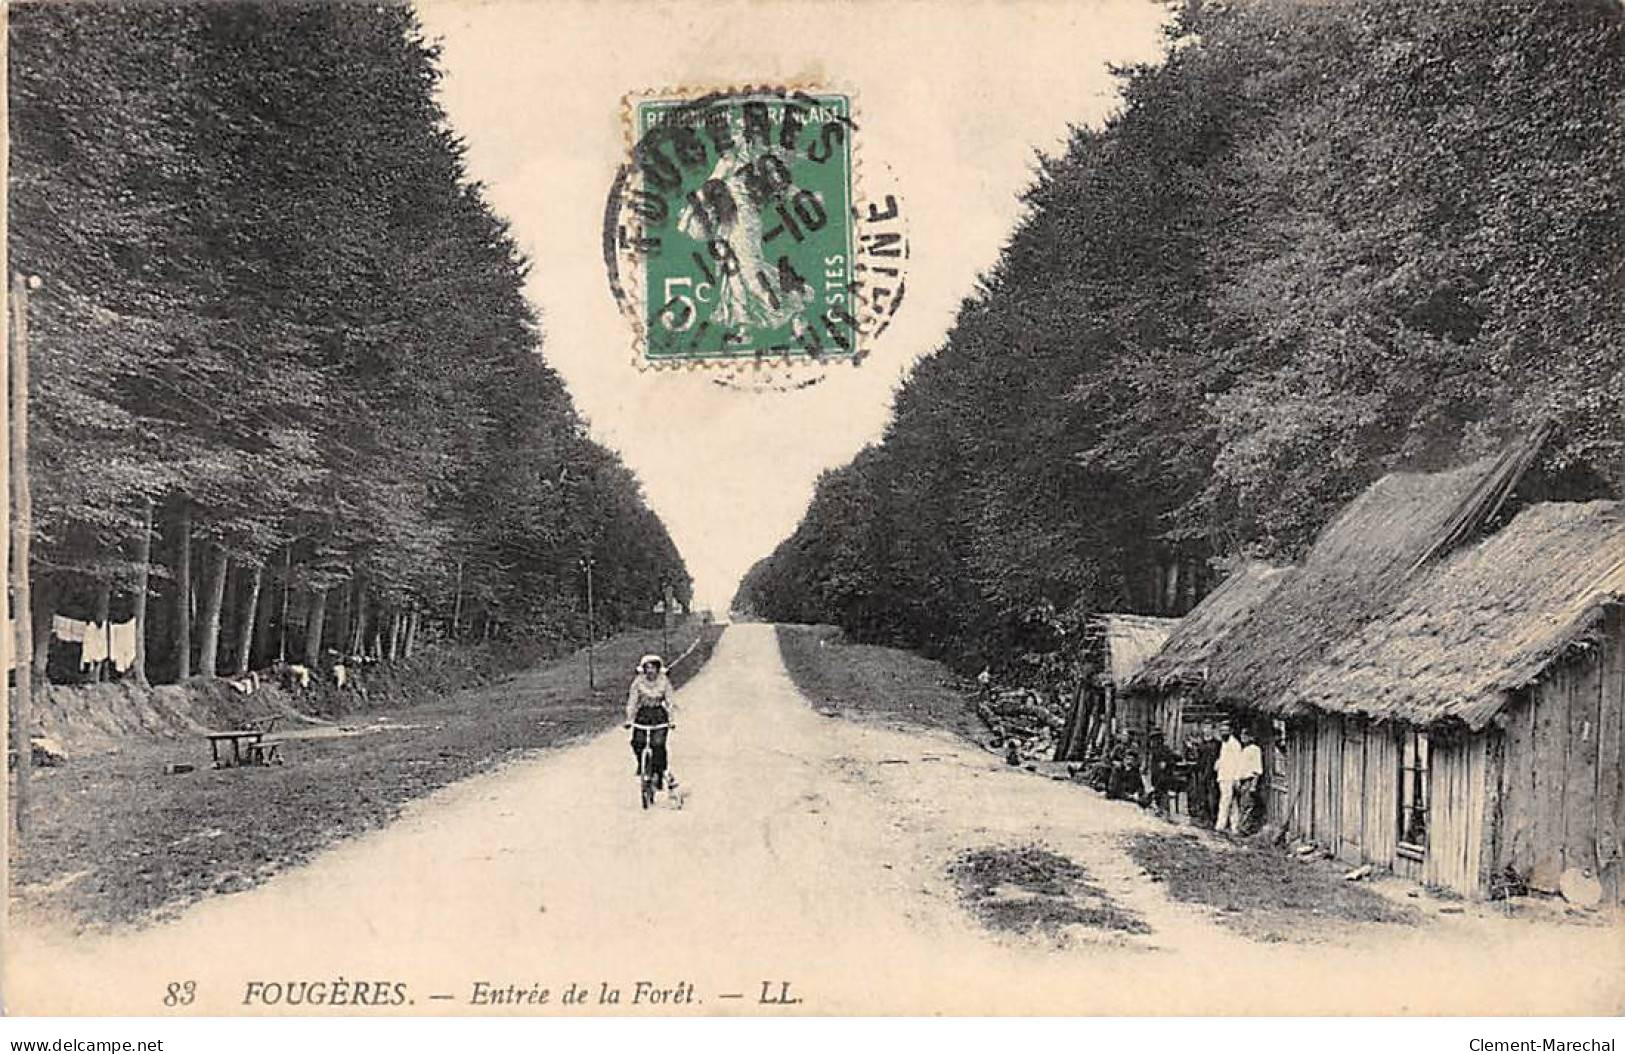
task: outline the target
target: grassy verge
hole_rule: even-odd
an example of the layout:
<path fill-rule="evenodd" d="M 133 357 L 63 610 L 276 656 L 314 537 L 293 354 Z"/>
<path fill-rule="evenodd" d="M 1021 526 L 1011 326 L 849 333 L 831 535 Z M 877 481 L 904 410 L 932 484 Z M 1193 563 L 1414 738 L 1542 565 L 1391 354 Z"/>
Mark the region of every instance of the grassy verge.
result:
<path fill-rule="evenodd" d="M 1343 880 L 1340 874 L 1316 861 L 1300 861 L 1272 848 L 1243 844 L 1221 849 L 1209 846 L 1193 834 L 1139 834 L 1128 840 L 1128 853 L 1155 881 L 1166 882 L 1169 894 L 1176 900 L 1201 904 L 1217 909 L 1222 924 L 1250 938 L 1266 942 L 1310 940 L 1337 929 L 1356 924 L 1413 924 L 1421 920 L 1418 912 L 1396 905 L 1366 887 Z"/>
<path fill-rule="evenodd" d="M 1150 933 L 1150 928 L 1137 914 L 1116 904 L 1080 864 L 1035 844 L 1020 848 L 984 848 L 963 853 L 949 869 L 965 905 L 988 929 L 1024 933 L 1040 933 L 1059 941 L 1065 928 L 1073 925 L 1126 933 Z"/>
<path fill-rule="evenodd" d="M 659 650 L 660 630 L 624 633 L 596 648 L 598 691 L 587 690 L 587 654 L 581 651 L 481 688 L 439 696 L 412 707 L 372 711 L 351 725 L 364 733 L 287 742 L 285 766 L 209 769 L 209 748 L 201 736 L 181 741 L 137 740 L 113 754 L 77 759 L 59 768 L 35 770 L 27 836 L 12 850 L 13 905 L 83 927 L 111 927 L 166 917 L 205 895 L 244 890 L 340 841 L 391 822 L 407 803 L 529 751 L 558 745 L 611 727 L 621 720 L 625 689 L 639 654 Z M 704 666 L 722 629 L 695 624 L 674 635 L 674 651 L 700 644 L 671 674 L 678 687 Z M 191 773 L 165 775 L 169 761 L 195 764 Z"/>
<path fill-rule="evenodd" d="M 833 627 L 779 625 L 776 630 L 781 654 L 794 684 L 821 712 L 842 717 L 879 720 L 889 724 L 952 731 L 980 744 L 988 735 L 974 711 L 974 692 L 943 665 L 903 650 L 842 642 L 839 630 Z"/>

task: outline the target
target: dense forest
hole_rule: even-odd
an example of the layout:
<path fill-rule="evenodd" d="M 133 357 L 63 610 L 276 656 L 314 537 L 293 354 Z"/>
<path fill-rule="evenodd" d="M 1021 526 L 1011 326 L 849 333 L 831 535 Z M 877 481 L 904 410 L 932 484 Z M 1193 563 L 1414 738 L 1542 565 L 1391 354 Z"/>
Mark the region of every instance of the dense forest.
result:
<path fill-rule="evenodd" d="M 392 4 L 27 4 L 10 8 L 10 250 L 13 273 L 38 277 L 29 302 L 34 641 L 42 674 L 54 614 L 103 623 L 139 618 L 141 652 L 133 676 L 164 680 L 367 650 L 391 656 L 427 634 L 578 641 L 586 638 L 583 559 L 593 559 L 599 626 L 609 629 L 649 611 L 667 581 L 686 603 L 691 586 L 679 555 L 628 469 L 594 441 L 541 353 L 542 329 L 523 295 L 526 261 L 465 170 L 464 150 L 437 104 L 437 58 L 407 6 Z"/>
<path fill-rule="evenodd" d="M 1541 421 L 1555 429 L 1530 485 L 1548 497 L 1618 496 L 1625 481 L 1625 15 L 1616 0 L 1367 0 L 1336 2 L 1189 3 L 1170 23 L 1163 61 L 1122 70 L 1122 106 L 1102 128 L 1075 128 L 1063 152 L 1040 159 L 1024 219 L 934 355 L 922 360 L 899 393 L 884 439 L 821 480 L 799 529 L 745 577 L 734 607 L 773 620 L 837 623 L 856 638 L 917 648 L 970 668 L 1054 665 L 1094 611 L 1184 612 L 1239 554 L 1291 559 L 1342 502 L 1390 469 L 1435 467 L 1486 450 Z"/>

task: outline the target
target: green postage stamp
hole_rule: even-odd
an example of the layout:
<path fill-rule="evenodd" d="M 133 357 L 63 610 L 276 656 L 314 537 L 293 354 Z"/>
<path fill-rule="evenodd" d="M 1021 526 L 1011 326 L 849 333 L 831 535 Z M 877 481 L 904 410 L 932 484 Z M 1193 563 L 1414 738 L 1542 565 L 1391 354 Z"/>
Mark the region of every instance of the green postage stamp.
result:
<path fill-rule="evenodd" d="M 613 293 L 635 327 L 644 364 L 676 364 L 712 361 L 862 358 L 866 338 L 878 333 L 877 302 L 885 319 L 901 300 L 903 236 L 860 227 L 860 219 L 876 216 L 873 225 L 896 219 L 896 208 L 860 211 L 855 204 L 854 124 L 848 95 L 780 89 L 749 89 L 684 96 L 640 96 L 627 100 L 631 156 L 618 174 L 605 211 L 605 254 Z M 889 251 L 896 257 L 892 284 L 880 285 L 872 272 Z"/>

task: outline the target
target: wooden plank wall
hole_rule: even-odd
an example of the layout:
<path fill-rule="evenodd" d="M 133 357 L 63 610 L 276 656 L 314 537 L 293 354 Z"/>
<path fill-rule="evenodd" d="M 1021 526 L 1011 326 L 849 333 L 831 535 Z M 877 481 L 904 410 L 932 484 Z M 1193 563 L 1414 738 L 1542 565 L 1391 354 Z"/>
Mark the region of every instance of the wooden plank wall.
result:
<path fill-rule="evenodd" d="M 1338 842 L 1341 823 L 1342 751 L 1342 722 L 1338 717 L 1326 716 L 1320 719 L 1317 727 L 1315 769 L 1315 809 L 1313 831 L 1314 840 L 1324 846 L 1335 848 Z"/>
<path fill-rule="evenodd" d="M 1536 819 L 1534 807 L 1536 767 L 1535 760 L 1535 719 L 1537 688 L 1519 692 L 1503 715 L 1503 761 L 1499 788 L 1501 804 L 1500 825 L 1497 838 L 1498 868 L 1510 864 L 1522 875 L 1528 875 L 1534 866 Z"/>
<path fill-rule="evenodd" d="M 1598 723 L 1602 677 L 1602 654 L 1595 654 L 1576 662 L 1568 711 L 1567 768 L 1562 806 L 1563 828 L 1562 842 L 1564 867 L 1597 868 L 1597 799 Z"/>
<path fill-rule="evenodd" d="M 1292 723 L 1288 754 L 1288 802 L 1292 817 L 1288 828 L 1293 836 L 1309 840 L 1313 839 L 1316 794 L 1315 773 L 1317 738 L 1315 721 L 1301 719 Z"/>
<path fill-rule="evenodd" d="M 1430 822 L 1429 841 L 1423 869 L 1423 881 L 1467 894 L 1478 893 L 1479 867 L 1485 803 L 1486 735 L 1480 734 L 1462 739 L 1431 738 Z"/>
<path fill-rule="evenodd" d="M 1391 867 L 1395 862 L 1398 827 L 1398 800 L 1399 766 L 1398 733 L 1393 725 L 1373 724 L 1367 728 L 1365 778 L 1363 793 L 1366 804 L 1362 843 L 1365 860 Z"/>
<path fill-rule="evenodd" d="M 1530 884 L 1538 889 L 1554 893 L 1563 868 L 1563 839 L 1565 826 L 1562 811 L 1566 795 L 1569 700 L 1573 693 L 1575 678 L 1571 663 L 1552 672 L 1537 688 L 1532 699 L 1534 706 L 1531 754 L 1532 778 L 1532 796 L 1529 805 L 1532 817 L 1530 873 Z"/>
<path fill-rule="evenodd" d="M 1336 854 L 1339 859 L 1352 864 L 1362 863 L 1365 821 L 1365 795 L 1366 729 L 1369 722 L 1357 717 L 1344 717 L 1341 722 L 1343 731 L 1340 784 L 1341 817 L 1339 821 Z"/>
<path fill-rule="evenodd" d="M 1596 644 L 1551 670 L 1543 680 L 1521 695 L 1505 720 L 1504 771 L 1496 787 L 1500 796 L 1500 829 L 1492 834 L 1495 859 L 1486 862 L 1486 871 L 1498 871 L 1510 864 L 1538 890 L 1555 892 L 1564 869 L 1590 868 L 1603 882 L 1605 903 L 1620 904 L 1625 830 L 1625 758 L 1621 757 L 1625 717 L 1625 618 L 1617 607 L 1607 612 Z"/>
<path fill-rule="evenodd" d="M 1625 883 L 1625 816 L 1625 610 L 1616 606 L 1608 612 L 1604 622 L 1604 654 L 1600 692 L 1597 773 L 1598 777 L 1596 842 L 1602 862 L 1601 878 L 1604 888 L 1604 902 L 1611 904 L 1625 903 L 1622 887 Z"/>

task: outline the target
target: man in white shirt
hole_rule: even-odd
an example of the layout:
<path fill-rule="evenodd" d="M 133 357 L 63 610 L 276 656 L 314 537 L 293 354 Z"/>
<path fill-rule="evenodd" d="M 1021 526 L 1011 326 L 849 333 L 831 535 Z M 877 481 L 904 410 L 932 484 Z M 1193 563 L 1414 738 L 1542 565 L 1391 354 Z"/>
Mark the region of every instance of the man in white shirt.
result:
<path fill-rule="evenodd" d="M 1243 766 L 1243 745 L 1234 729 L 1230 727 L 1225 734 L 1217 761 L 1215 773 L 1219 789 L 1219 798 L 1217 819 L 1215 830 L 1224 833 L 1239 833 L 1235 805 L 1235 794 Z"/>
<path fill-rule="evenodd" d="M 1238 761 L 1238 776 L 1232 800 L 1232 808 L 1235 818 L 1232 827 L 1233 833 L 1244 834 L 1251 830 L 1253 809 L 1257 800 L 1256 796 L 1258 782 L 1263 773 L 1262 750 L 1251 730 L 1243 728 L 1241 735 L 1242 746 Z"/>

